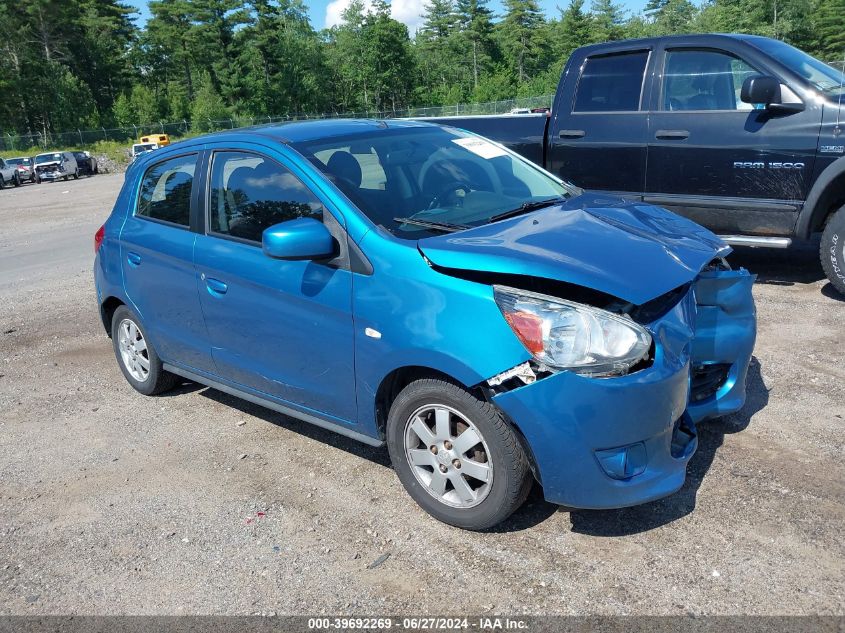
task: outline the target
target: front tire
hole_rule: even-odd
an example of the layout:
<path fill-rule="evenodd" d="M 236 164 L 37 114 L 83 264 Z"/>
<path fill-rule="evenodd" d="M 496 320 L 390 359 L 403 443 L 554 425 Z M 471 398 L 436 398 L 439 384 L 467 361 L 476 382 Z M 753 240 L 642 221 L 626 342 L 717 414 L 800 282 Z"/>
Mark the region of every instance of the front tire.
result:
<path fill-rule="evenodd" d="M 5 187 L 5 182 L 1 174 L 0 177 L 0 190 L 4 189 Z"/>
<path fill-rule="evenodd" d="M 434 518 L 451 525 L 471 530 L 487 529 L 506 519 L 524 502 L 532 483 L 528 461 L 516 432 L 508 423 L 499 409 L 455 384 L 441 379 L 421 379 L 410 384 L 398 395 L 391 407 L 387 423 L 387 443 L 392 463 L 402 484 L 413 499 Z"/>
<path fill-rule="evenodd" d="M 20 176 L 16 173 L 13 177 L 13 183 L 14 187 L 18 187 L 21 185 Z"/>
<path fill-rule="evenodd" d="M 135 390 L 145 395 L 156 395 L 172 389 L 178 382 L 178 378 L 163 369 L 162 363 L 155 350 L 147 337 L 146 332 L 136 315 L 125 306 L 120 306 L 113 315 L 111 331 L 114 351 L 119 365 L 126 379 Z"/>
<path fill-rule="evenodd" d="M 78 167 L 73 174 L 73 179 L 76 180 L 79 178 L 79 172 Z"/>
<path fill-rule="evenodd" d="M 825 225 L 820 244 L 820 258 L 823 269 L 829 281 L 839 293 L 845 296 L 845 206 L 832 214 Z"/>

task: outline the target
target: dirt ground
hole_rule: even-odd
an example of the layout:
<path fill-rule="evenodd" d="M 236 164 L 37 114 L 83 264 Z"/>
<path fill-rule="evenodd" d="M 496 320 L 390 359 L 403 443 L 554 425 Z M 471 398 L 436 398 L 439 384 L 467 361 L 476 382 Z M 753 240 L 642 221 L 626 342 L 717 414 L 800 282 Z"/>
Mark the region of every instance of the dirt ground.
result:
<path fill-rule="evenodd" d="M 739 251 L 731 261 L 760 274 L 754 290 L 759 313 L 759 337 L 751 370 L 747 405 L 740 413 L 705 426 L 683 490 L 665 500 L 617 511 L 568 511 L 544 502 L 536 489 L 524 508 L 496 531 L 470 534 L 429 519 L 406 495 L 390 467 L 385 450 L 371 448 L 205 388 L 190 385 L 164 397 L 148 398 L 135 393 L 122 378 L 98 316 L 91 274 L 94 232 L 106 217 L 122 182 L 121 174 L 0 191 L 0 614 L 248 614 L 252 613 L 461 614 L 466 613 L 649 614 L 845 614 L 845 419 L 845 305 L 823 278 L 813 245 L 782 251 Z M 367 566 L 386 553 L 390 558 L 372 570 Z"/>

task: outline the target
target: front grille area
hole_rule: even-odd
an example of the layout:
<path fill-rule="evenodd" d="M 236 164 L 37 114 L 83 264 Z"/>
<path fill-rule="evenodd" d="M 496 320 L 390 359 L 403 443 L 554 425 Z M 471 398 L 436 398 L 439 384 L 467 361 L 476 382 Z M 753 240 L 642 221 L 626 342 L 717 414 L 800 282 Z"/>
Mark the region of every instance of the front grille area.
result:
<path fill-rule="evenodd" d="M 694 366 L 692 370 L 690 393 L 690 401 L 694 403 L 702 401 L 715 395 L 720 388 L 726 383 L 731 365 L 722 363 L 704 364 Z"/>
<path fill-rule="evenodd" d="M 690 284 L 685 284 L 666 293 L 648 302 L 632 308 L 629 313 L 632 319 L 636 322 L 643 324 L 651 323 L 662 317 L 678 304 L 687 294 L 690 289 Z"/>

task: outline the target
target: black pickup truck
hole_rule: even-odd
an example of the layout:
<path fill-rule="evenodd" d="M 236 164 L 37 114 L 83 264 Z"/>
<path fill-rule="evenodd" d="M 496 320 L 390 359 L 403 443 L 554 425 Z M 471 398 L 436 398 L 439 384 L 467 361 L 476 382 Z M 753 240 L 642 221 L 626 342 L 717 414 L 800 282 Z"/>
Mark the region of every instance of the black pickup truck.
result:
<path fill-rule="evenodd" d="M 439 122 L 463 128 L 500 142 L 566 180 L 583 188 L 605 190 L 668 208 L 721 234 L 727 242 L 738 245 L 787 247 L 794 238 L 805 239 L 822 230 L 821 263 L 832 284 L 845 295 L 845 102 L 843 73 L 787 44 L 767 38 L 741 35 L 692 35 L 622 41 L 589 46 L 576 50 L 565 65 L 550 114 L 441 118 Z"/>

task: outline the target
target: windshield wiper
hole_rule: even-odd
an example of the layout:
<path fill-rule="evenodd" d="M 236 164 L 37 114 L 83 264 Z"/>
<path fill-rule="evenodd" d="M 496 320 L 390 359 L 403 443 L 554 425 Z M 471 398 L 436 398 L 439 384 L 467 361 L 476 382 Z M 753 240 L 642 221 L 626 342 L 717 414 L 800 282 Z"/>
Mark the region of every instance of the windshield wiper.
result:
<path fill-rule="evenodd" d="M 403 224 L 408 224 L 450 233 L 471 228 L 470 226 L 462 224 L 456 224 L 412 218 L 399 217 L 393 219 L 395 222 Z"/>
<path fill-rule="evenodd" d="M 560 197 L 556 197 L 543 200 L 523 203 L 521 206 L 495 215 L 490 218 L 488 222 L 493 222 L 513 217 L 551 206 L 564 200 L 566 198 Z"/>

